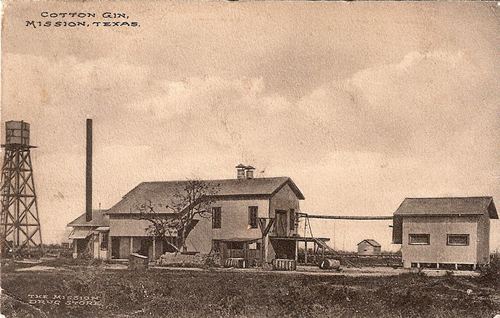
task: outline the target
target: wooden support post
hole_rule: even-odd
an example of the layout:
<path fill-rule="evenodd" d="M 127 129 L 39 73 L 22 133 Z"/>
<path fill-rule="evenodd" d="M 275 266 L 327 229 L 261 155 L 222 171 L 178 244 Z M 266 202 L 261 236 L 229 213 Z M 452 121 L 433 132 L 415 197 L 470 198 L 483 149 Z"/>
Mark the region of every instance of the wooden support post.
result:
<path fill-rule="evenodd" d="M 269 239 L 267 235 L 265 236 L 263 236 L 262 247 L 263 247 L 263 251 L 262 256 L 263 262 L 262 266 L 263 265 L 268 263 L 269 243 Z"/>
<path fill-rule="evenodd" d="M 103 233 L 102 232 L 98 232 L 97 235 L 93 236 L 97 238 L 97 247 L 94 241 L 94 258 L 96 253 L 97 253 L 97 257 L 100 261 L 101 257 L 101 255 L 100 246 L 102 241 L 102 237 Z"/>
<path fill-rule="evenodd" d="M 155 261 L 156 259 L 156 239 L 157 238 L 153 237 L 152 244 L 152 260 Z"/>
<path fill-rule="evenodd" d="M 298 262 L 298 241 L 295 241 L 295 261 Z"/>
<path fill-rule="evenodd" d="M 129 254 L 132 254 L 133 252 L 133 238 L 131 235 L 130 239 Z"/>
<path fill-rule="evenodd" d="M 265 247 L 264 243 L 265 239 L 265 236 L 263 235 L 261 240 L 260 249 L 260 255 L 261 253 L 260 258 L 261 266 L 264 266 L 265 260 L 264 255 L 265 251 Z"/>
<path fill-rule="evenodd" d="M 112 248 L 111 250 L 112 244 L 112 238 L 109 234 L 109 232 L 107 233 L 108 237 L 107 252 L 107 259 L 110 260 L 111 260 L 112 256 L 111 254 L 112 252 Z"/>
<path fill-rule="evenodd" d="M 248 260 L 248 242 L 245 242 L 243 246 L 244 250 L 244 259 L 246 263 Z"/>
<path fill-rule="evenodd" d="M 308 254 L 307 245 L 307 241 L 305 241 L 304 244 L 305 244 L 304 253 L 304 261 L 305 259 L 304 263 L 307 264 L 308 262 Z"/>
<path fill-rule="evenodd" d="M 304 237 L 307 237 L 307 219 L 308 218 L 304 219 Z"/>
<path fill-rule="evenodd" d="M 317 253 L 318 253 L 317 249 L 317 245 L 315 241 L 313 243 L 313 248 L 314 262 L 317 263 Z"/>

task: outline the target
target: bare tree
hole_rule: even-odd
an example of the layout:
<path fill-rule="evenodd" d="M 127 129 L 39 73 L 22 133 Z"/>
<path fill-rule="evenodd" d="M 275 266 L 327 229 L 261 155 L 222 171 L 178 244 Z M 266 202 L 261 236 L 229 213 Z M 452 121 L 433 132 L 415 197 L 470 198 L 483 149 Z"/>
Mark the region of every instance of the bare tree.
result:
<path fill-rule="evenodd" d="M 196 224 L 198 218 L 212 219 L 210 207 L 215 201 L 215 195 L 219 192 L 220 184 L 214 184 L 199 180 L 187 180 L 183 188 L 173 194 L 172 202 L 166 206 L 171 212 L 169 213 L 160 213 L 154 210 L 154 202 L 148 201 L 138 206 L 140 213 L 140 218 L 151 222 L 147 229 L 148 234 L 165 242 L 179 251 L 186 251 L 187 249 L 185 242 L 190 231 Z M 170 237 L 177 237 L 176 244 L 166 241 Z"/>

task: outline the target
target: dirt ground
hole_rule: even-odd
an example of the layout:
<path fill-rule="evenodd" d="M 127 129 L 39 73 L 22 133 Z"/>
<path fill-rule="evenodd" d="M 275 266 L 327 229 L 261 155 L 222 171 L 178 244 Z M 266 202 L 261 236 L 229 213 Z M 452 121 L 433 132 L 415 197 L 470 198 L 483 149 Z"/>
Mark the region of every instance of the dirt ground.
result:
<path fill-rule="evenodd" d="M 342 272 L 324 272 L 311 267 L 301 268 L 296 272 L 277 272 L 260 270 L 151 268 L 146 271 L 129 271 L 124 264 L 90 264 L 69 260 L 65 262 L 43 262 L 39 264 L 3 264 L 1 276 L 1 311 L 7 317 L 493 317 L 500 312 L 500 284 L 496 276 L 434 276 L 406 273 L 403 269 L 381 268 L 347 269 Z"/>

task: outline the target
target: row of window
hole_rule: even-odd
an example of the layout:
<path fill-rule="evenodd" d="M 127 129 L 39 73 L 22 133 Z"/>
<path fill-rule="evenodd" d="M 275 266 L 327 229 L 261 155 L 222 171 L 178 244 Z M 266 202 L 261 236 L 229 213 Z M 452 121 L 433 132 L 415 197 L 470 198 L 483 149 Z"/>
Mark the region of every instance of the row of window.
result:
<path fill-rule="evenodd" d="M 248 206 L 248 224 L 250 228 L 258 228 L 258 206 Z M 212 207 L 212 228 L 217 229 L 221 228 L 222 222 L 222 207 Z M 292 209 L 289 214 L 289 221 L 290 227 L 294 228 L 296 222 L 295 211 Z"/>
<path fill-rule="evenodd" d="M 469 234 L 447 234 L 447 245 L 454 246 L 468 246 L 469 244 Z M 409 234 L 409 238 L 408 243 L 410 245 L 430 245 L 430 234 Z"/>

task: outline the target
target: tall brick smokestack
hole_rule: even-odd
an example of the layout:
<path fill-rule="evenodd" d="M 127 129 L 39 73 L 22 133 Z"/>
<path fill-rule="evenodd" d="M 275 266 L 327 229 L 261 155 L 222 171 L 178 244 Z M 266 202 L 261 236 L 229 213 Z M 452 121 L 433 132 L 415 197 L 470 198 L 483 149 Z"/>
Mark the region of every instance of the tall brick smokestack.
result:
<path fill-rule="evenodd" d="M 86 122 L 86 194 L 85 192 L 86 198 L 86 221 L 88 222 L 92 220 L 92 119 L 87 119 Z"/>

